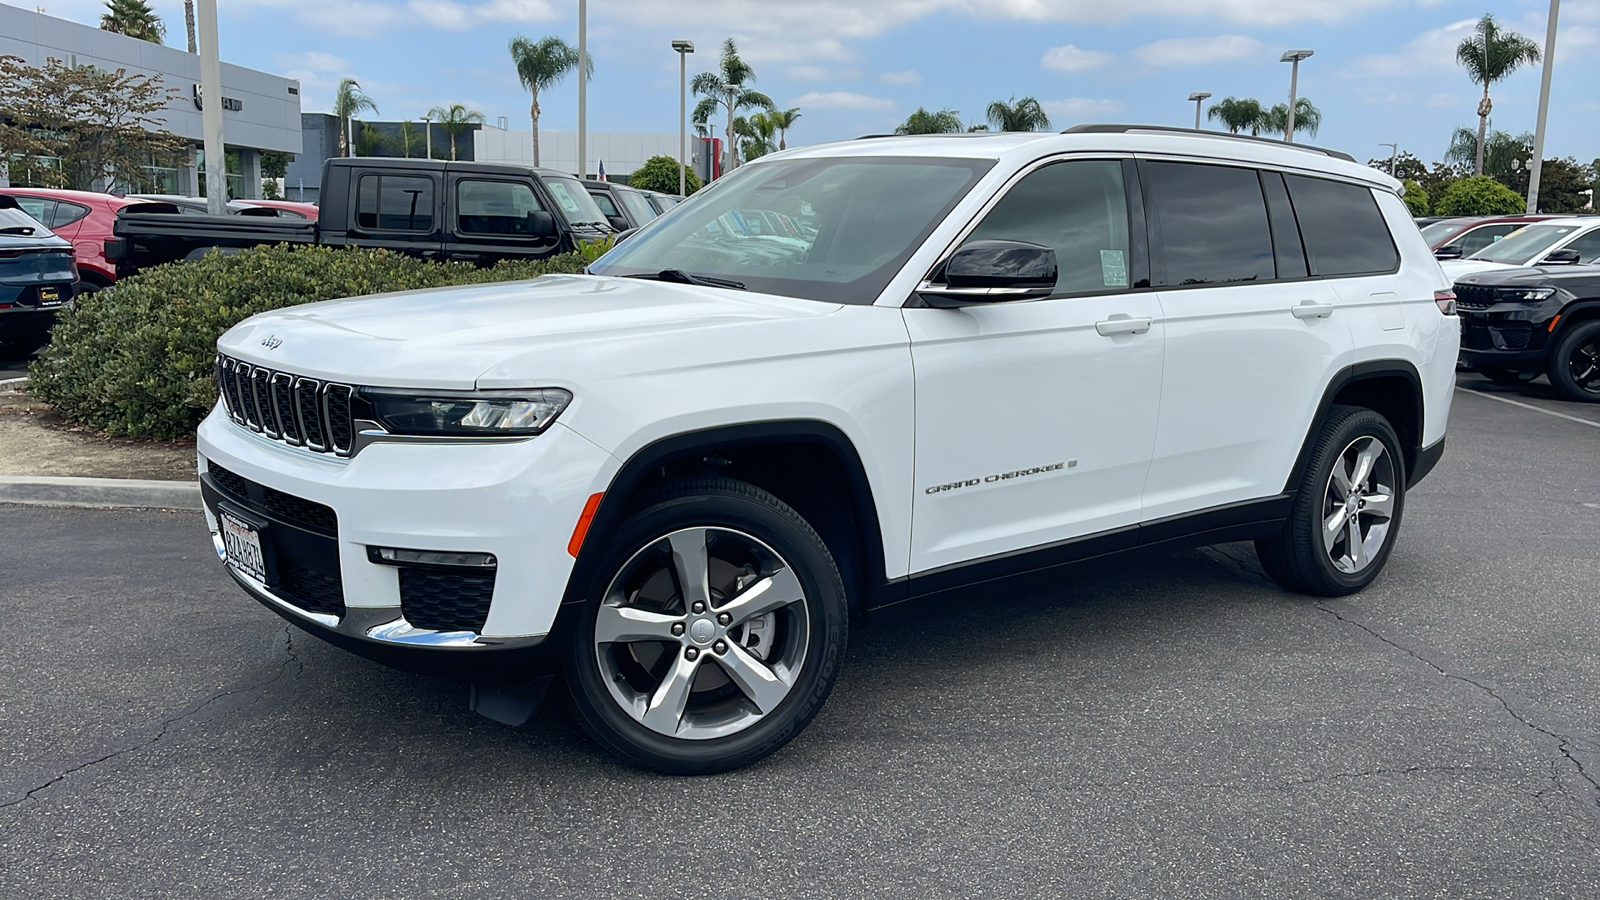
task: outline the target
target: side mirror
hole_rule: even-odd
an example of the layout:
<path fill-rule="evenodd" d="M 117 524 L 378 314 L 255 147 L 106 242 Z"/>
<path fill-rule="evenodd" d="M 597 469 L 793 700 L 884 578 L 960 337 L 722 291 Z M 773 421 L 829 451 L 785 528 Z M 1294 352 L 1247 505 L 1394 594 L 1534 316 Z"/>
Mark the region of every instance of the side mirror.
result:
<path fill-rule="evenodd" d="M 1565 248 L 1552 251 L 1541 261 L 1541 265 L 1577 265 L 1582 261 L 1578 250 L 1570 248 Z"/>
<path fill-rule="evenodd" d="M 553 236 L 557 234 L 556 222 L 552 213 L 542 210 L 538 210 L 527 213 L 530 234 L 537 237 Z"/>
<path fill-rule="evenodd" d="M 943 266 L 943 284 L 927 283 L 918 288 L 918 294 L 928 305 L 937 308 L 952 308 L 979 303 L 1000 302 L 1047 297 L 1054 289 L 1059 273 L 1054 249 L 1042 245 L 1012 240 L 974 240 L 960 247 Z"/>
<path fill-rule="evenodd" d="M 615 216 L 606 216 L 607 221 L 613 229 L 619 232 L 627 230 L 632 227 L 626 218 L 619 215 Z"/>
<path fill-rule="evenodd" d="M 1461 246 L 1457 245 L 1448 245 L 1437 248 L 1434 252 L 1434 255 L 1437 260 L 1444 260 L 1459 259 L 1463 257 L 1463 250 Z"/>

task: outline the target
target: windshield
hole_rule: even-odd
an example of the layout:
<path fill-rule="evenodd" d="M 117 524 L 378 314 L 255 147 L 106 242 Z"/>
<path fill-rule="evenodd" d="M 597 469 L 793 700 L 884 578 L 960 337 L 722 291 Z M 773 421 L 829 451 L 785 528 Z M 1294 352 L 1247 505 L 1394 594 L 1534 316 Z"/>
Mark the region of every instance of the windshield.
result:
<path fill-rule="evenodd" d="M 1567 235 L 1578 229 L 1578 225 L 1530 225 L 1512 233 L 1473 254 L 1467 258 L 1511 265 L 1524 265 L 1541 254 Z"/>
<path fill-rule="evenodd" d="M 668 270 L 741 282 L 750 290 L 826 302 L 871 304 L 912 253 L 994 162 L 970 159 L 866 157 L 786 160 L 760 163 L 741 168 L 591 264 L 588 271 L 601 275 L 652 275 Z"/>
<path fill-rule="evenodd" d="M 589 224 L 607 225 L 606 219 L 587 191 L 573 178 L 544 176 L 543 180 L 570 225 Z"/>
<path fill-rule="evenodd" d="M 1445 238 L 1451 234 L 1466 227 L 1467 223 L 1459 221 L 1445 221 L 1431 224 L 1421 229 L 1421 233 L 1430 245 Z"/>
<path fill-rule="evenodd" d="M 653 220 L 657 215 L 656 211 L 652 208 L 644 195 L 633 191 L 618 191 L 617 197 L 633 216 L 635 220 L 642 224 Z"/>

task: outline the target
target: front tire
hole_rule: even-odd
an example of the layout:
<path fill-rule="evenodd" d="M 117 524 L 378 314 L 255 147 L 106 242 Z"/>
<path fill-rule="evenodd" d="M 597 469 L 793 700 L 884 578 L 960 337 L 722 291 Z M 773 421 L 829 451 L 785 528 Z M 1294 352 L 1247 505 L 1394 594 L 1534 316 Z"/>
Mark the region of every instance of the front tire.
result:
<path fill-rule="evenodd" d="M 707 774 L 742 767 L 772 754 L 798 734 L 822 706 L 836 679 L 847 640 L 847 602 L 842 580 L 827 546 L 805 520 L 775 496 L 746 483 L 724 478 L 702 477 L 680 480 L 651 495 L 608 541 L 610 547 L 585 599 L 566 665 L 567 681 L 579 722 L 597 742 L 631 762 L 669 774 Z"/>
<path fill-rule="evenodd" d="M 1582 402 L 1600 402 L 1600 321 L 1588 321 L 1571 328 L 1558 342 L 1548 360 L 1547 374 L 1550 382 L 1566 399 Z"/>
<path fill-rule="evenodd" d="M 1318 596 L 1343 596 L 1363 589 L 1378 575 L 1388 558 L 1397 536 L 1404 504 L 1405 466 L 1396 432 L 1382 415 L 1365 408 L 1334 406 L 1319 435 L 1297 488 L 1288 523 L 1276 537 L 1256 541 L 1257 554 L 1266 573 L 1285 588 Z"/>

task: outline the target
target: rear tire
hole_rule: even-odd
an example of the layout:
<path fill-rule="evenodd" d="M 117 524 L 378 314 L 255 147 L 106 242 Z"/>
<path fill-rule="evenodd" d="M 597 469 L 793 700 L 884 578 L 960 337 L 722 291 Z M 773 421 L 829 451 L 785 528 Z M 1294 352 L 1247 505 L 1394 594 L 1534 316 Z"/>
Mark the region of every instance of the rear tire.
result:
<path fill-rule="evenodd" d="M 630 762 L 668 774 L 708 774 L 745 766 L 774 753 L 800 732 L 821 708 L 839 672 L 847 639 L 847 599 L 842 580 L 827 546 L 804 519 L 776 497 L 747 483 L 717 476 L 679 479 L 652 494 L 612 535 L 589 535 L 609 547 L 584 600 L 566 666 L 567 682 L 579 722 L 598 743 Z"/>
<path fill-rule="evenodd" d="M 1560 339 L 1547 361 L 1547 375 L 1552 385 L 1566 399 L 1582 402 L 1600 402 L 1600 321 L 1588 321 L 1571 328 Z"/>
<path fill-rule="evenodd" d="M 1340 596 L 1357 592 L 1371 582 L 1384 567 L 1397 537 L 1404 505 L 1405 465 L 1396 434 L 1384 416 L 1362 407 L 1334 406 L 1318 437 L 1297 488 L 1288 523 L 1278 535 L 1255 542 L 1262 568 L 1276 582 L 1289 589 L 1318 596 Z"/>

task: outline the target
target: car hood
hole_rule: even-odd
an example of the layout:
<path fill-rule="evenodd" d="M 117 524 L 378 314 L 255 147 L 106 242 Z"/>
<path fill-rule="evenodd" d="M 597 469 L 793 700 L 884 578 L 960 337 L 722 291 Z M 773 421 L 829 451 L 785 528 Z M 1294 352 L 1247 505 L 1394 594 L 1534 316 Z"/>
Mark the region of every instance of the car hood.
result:
<path fill-rule="evenodd" d="M 1480 260 L 1465 259 L 1441 261 L 1440 265 L 1444 272 L 1452 281 L 1463 276 L 1482 272 L 1511 270 L 1521 268 L 1517 266 Z"/>
<path fill-rule="evenodd" d="M 812 318 L 838 310 L 838 305 L 716 288 L 597 276 L 545 276 L 534 280 L 394 293 L 309 304 L 254 316 L 231 329 L 218 341 L 221 352 L 256 364 L 311 377 L 371 385 L 457 389 L 473 389 L 485 372 L 514 359 L 535 359 L 541 372 L 560 368 L 563 361 L 615 350 L 619 345 L 657 346 L 686 331 L 722 330 L 787 319 Z M 695 337 L 693 347 L 716 338 Z"/>

